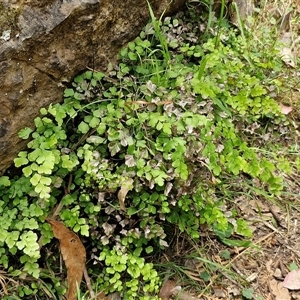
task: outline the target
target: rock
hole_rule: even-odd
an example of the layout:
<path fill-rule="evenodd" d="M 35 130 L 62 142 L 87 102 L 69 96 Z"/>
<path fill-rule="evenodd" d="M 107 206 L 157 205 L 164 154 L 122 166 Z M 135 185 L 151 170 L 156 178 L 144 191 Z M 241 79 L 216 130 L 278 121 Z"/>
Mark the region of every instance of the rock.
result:
<path fill-rule="evenodd" d="M 120 48 L 137 35 L 149 19 L 149 13 L 146 0 L 19 0 L 0 0 L 0 127 L 0 175 L 9 167 L 19 151 L 25 147 L 27 142 L 19 139 L 18 134 L 19 130 L 27 126 L 33 128 L 33 120 L 39 113 L 40 108 L 62 100 L 62 92 L 67 84 L 77 74 L 83 71 L 88 67 L 104 71 L 109 61 L 113 61 Z M 175 0 L 169 5 L 170 0 L 150 0 L 154 12 L 159 16 L 165 9 L 169 13 L 173 13 L 181 8 L 186 0 Z"/>
<path fill-rule="evenodd" d="M 252 0 L 237 0 L 233 2 L 232 2 L 229 8 L 229 12 L 230 20 L 234 25 L 241 29 L 240 26 L 240 21 L 244 23 L 244 25 L 249 26 L 247 18 L 252 16 L 255 7 L 254 6 L 254 1 Z"/>

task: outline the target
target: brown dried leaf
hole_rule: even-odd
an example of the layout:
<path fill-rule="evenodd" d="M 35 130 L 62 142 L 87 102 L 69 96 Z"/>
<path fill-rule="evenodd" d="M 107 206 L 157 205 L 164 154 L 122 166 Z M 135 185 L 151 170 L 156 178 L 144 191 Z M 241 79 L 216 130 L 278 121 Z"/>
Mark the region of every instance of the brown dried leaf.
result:
<path fill-rule="evenodd" d="M 176 282 L 172 280 L 167 280 L 163 285 L 160 291 L 159 296 L 162 300 L 169 300 L 171 296 L 172 297 L 176 297 L 176 299 L 183 300 L 197 300 L 199 299 L 193 296 L 193 295 L 186 291 L 182 290 L 181 286 L 176 285 Z"/>
<path fill-rule="evenodd" d="M 219 288 L 214 288 L 213 290 L 214 292 L 214 296 L 219 299 L 220 298 L 227 298 L 228 300 L 228 296 L 226 292 L 225 294 L 225 291 Z"/>
<path fill-rule="evenodd" d="M 96 296 L 96 299 L 99 300 L 120 300 L 117 298 L 106 297 L 104 293 L 103 292 L 99 292 Z"/>
<path fill-rule="evenodd" d="M 86 252 L 85 248 L 79 238 L 74 232 L 70 230 L 61 222 L 51 219 L 45 220 L 51 225 L 54 235 L 58 239 L 60 243 L 60 248 L 62 255 L 64 261 L 67 269 L 67 273 L 68 291 L 67 300 L 76 300 L 77 285 L 80 286 L 80 285 L 85 267 L 86 257 Z"/>
<path fill-rule="evenodd" d="M 118 193 L 118 197 L 119 201 L 120 209 L 125 211 L 126 210 L 125 203 L 125 199 L 128 192 L 130 190 L 133 188 L 133 179 L 131 178 L 126 179 L 128 180 L 123 181 L 122 185 Z"/>
<path fill-rule="evenodd" d="M 280 41 L 282 44 L 281 48 L 278 50 L 280 50 L 281 58 L 285 64 L 286 64 L 294 68 L 295 68 L 296 65 L 295 60 L 296 62 L 296 58 L 291 48 L 292 42 L 292 33 L 288 32 L 284 32 L 281 36 Z"/>
<path fill-rule="evenodd" d="M 281 282 L 278 282 L 274 279 L 272 279 L 269 283 L 270 291 L 273 295 L 274 297 L 275 295 L 275 300 L 291 300 L 291 298 L 287 289 L 283 287 Z"/>
<path fill-rule="evenodd" d="M 171 280 L 166 280 L 168 281 L 165 281 L 159 293 L 159 297 L 163 300 L 169 300 L 172 295 L 173 295 L 173 291 L 176 285 L 175 281 Z"/>
<path fill-rule="evenodd" d="M 166 187 L 165 185 L 164 195 L 167 196 L 168 196 L 173 186 L 173 184 L 171 182 L 167 182 Z"/>
<path fill-rule="evenodd" d="M 174 289 L 173 295 L 177 297 L 176 299 L 181 300 L 200 300 L 196 297 L 195 297 L 190 293 L 186 291 L 179 289 Z"/>
<path fill-rule="evenodd" d="M 125 157 L 125 163 L 128 167 L 132 167 L 136 165 L 136 162 L 133 155 L 126 154 Z"/>

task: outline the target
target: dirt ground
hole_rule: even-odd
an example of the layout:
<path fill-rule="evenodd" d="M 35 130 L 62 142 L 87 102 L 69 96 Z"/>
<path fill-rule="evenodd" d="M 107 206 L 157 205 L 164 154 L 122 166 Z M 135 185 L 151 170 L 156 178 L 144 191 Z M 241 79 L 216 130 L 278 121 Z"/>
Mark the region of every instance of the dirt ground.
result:
<path fill-rule="evenodd" d="M 177 244 L 177 250 L 173 257 L 179 258 L 180 254 L 187 257 L 197 248 L 201 256 L 200 260 L 193 258 L 187 258 L 183 263 L 187 269 L 183 270 L 186 276 L 181 279 L 176 275 L 166 280 L 161 290 L 160 295 L 163 300 L 172 299 L 190 300 L 201 299 L 206 300 L 229 299 L 285 300 L 300 299 L 300 290 L 288 290 L 282 286 L 283 280 L 290 270 L 300 266 L 300 241 L 299 230 L 300 216 L 298 211 L 299 197 L 295 196 L 296 192 L 294 189 L 293 193 L 294 197 L 291 202 L 280 206 L 261 199 L 248 199 L 241 197 L 237 200 L 244 217 L 251 225 L 254 235 L 252 245 L 246 248 L 240 247 L 228 247 L 221 243 L 214 237 L 210 237 L 209 232 L 203 232 L 200 244 L 183 253 L 184 239 Z M 203 273 L 212 265 L 210 278 L 203 280 Z M 195 284 L 191 289 L 189 279 Z M 298 184 L 298 196 L 300 191 L 300 185 Z M 172 257 L 166 257 L 167 262 Z M 214 265 L 208 263 L 213 261 Z M 198 284 L 198 288 L 194 287 Z"/>

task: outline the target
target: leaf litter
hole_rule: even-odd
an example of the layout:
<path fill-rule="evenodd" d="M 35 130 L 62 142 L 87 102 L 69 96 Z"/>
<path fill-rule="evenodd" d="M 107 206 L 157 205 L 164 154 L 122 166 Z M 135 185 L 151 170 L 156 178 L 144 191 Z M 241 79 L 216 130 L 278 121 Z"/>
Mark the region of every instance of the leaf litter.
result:
<path fill-rule="evenodd" d="M 53 219 L 47 219 L 47 221 L 51 226 L 55 237 L 59 240 L 60 244 L 60 250 L 67 269 L 67 277 L 68 287 L 67 300 L 77 300 L 76 295 L 77 287 L 79 287 L 81 282 L 85 267 L 86 259 L 86 251 L 84 246 L 77 235 L 72 231 L 65 226 L 62 222 L 57 221 Z"/>

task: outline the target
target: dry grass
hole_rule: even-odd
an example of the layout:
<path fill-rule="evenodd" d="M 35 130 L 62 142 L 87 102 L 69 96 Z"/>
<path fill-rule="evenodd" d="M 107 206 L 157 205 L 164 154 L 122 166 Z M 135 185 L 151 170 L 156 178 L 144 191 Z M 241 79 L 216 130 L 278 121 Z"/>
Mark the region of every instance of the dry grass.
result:
<path fill-rule="evenodd" d="M 300 73 L 299 69 L 300 61 L 300 2 L 297 0 L 274 0 L 276 1 L 267 0 L 265 1 L 261 1 L 261 8 L 257 20 L 256 25 L 252 30 L 259 33 L 263 31 L 263 28 L 274 28 L 277 32 L 279 40 L 285 43 L 293 59 L 293 63 L 287 65 L 282 71 L 281 78 L 283 85 L 278 97 L 281 103 L 294 107 L 292 115 L 295 120 L 299 120 L 300 118 L 299 112 L 300 104 Z"/>

